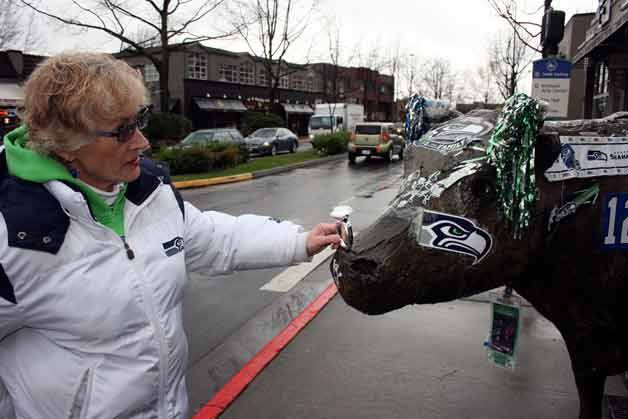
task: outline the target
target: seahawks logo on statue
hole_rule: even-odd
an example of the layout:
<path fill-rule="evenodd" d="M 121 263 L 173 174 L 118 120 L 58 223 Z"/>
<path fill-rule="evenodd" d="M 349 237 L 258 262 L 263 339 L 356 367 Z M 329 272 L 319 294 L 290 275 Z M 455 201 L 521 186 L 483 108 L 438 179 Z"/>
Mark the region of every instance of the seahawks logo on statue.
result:
<path fill-rule="evenodd" d="M 492 248 L 493 240 L 489 233 L 477 226 L 471 221 L 465 218 L 448 214 L 424 210 L 422 216 L 422 222 L 418 241 L 421 246 L 462 254 L 470 256 L 474 259 L 473 265 L 480 263 Z"/>
<path fill-rule="evenodd" d="M 563 161 L 564 165 L 569 169 L 573 169 L 580 170 L 580 164 L 577 159 L 575 151 L 571 145 L 567 144 L 563 144 L 561 148 L 560 156 Z"/>

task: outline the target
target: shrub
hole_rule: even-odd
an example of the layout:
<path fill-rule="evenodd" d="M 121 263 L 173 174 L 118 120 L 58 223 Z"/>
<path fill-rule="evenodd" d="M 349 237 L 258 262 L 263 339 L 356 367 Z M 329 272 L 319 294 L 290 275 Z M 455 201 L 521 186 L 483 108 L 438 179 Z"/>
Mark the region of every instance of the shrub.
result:
<path fill-rule="evenodd" d="M 248 153 L 246 147 L 240 146 L 230 143 L 213 143 L 207 146 L 200 146 L 182 149 L 178 148 L 162 149 L 158 155 L 158 160 L 162 161 L 168 164 L 172 175 L 184 174 L 201 173 L 210 171 L 214 169 L 222 169 L 236 165 L 245 162 L 248 158 Z"/>
<path fill-rule="evenodd" d="M 347 151 L 349 139 L 351 134 L 346 131 L 339 131 L 332 134 L 323 134 L 315 136 L 312 142 L 313 149 L 325 154 L 330 155 L 343 153 Z"/>
<path fill-rule="evenodd" d="M 279 115 L 272 113 L 267 113 L 248 111 L 244 113 L 241 132 L 245 136 L 247 136 L 259 128 L 276 127 L 284 127 L 284 120 Z"/>
<path fill-rule="evenodd" d="M 147 127 L 142 132 L 150 142 L 152 147 L 156 148 L 163 145 L 171 145 L 181 140 L 192 131 L 192 122 L 183 116 L 169 113 L 154 113 L 150 115 Z"/>

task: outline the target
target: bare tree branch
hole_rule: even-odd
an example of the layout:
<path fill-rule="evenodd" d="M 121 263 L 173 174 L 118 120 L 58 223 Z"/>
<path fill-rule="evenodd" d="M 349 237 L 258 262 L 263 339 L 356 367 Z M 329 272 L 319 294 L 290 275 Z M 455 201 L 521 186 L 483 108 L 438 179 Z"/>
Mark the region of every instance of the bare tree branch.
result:
<path fill-rule="evenodd" d="M 201 41 L 224 38 L 233 35 L 234 32 L 224 31 L 209 35 L 195 35 L 188 29 L 194 24 L 199 22 L 223 6 L 226 0 L 162 0 L 161 5 L 155 0 L 147 0 L 143 2 L 118 0 L 71 0 L 72 5 L 79 12 L 73 19 L 71 10 L 55 9 L 46 2 L 46 8 L 40 6 L 37 0 L 17 0 L 22 4 L 38 14 L 65 25 L 91 30 L 99 31 L 121 42 L 121 47 L 128 46 L 129 50 L 144 56 L 153 63 L 159 72 L 160 94 L 160 106 L 162 111 L 169 111 L 169 65 L 170 53 L 178 46 L 170 44 L 187 35 L 191 41 Z"/>
<path fill-rule="evenodd" d="M 540 36 L 540 31 L 536 32 L 528 28 L 531 27 L 537 29 L 541 28 L 542 25 L 533 22 L 518 20 L 516 13 L 516 0 L 488 0 L 489 4 L 497 14 L 500 17 L 507 21 L 508 23 L 513 29 L 520 42 L 521 42 L 527 47 L 536 52 L 540 53 L 543 51 L 539 48 L 534 46 L 530 43 L 530 39 L 536 38 Z M 524 35 L 520 34 L 522 30 L 526 34 Z"/>

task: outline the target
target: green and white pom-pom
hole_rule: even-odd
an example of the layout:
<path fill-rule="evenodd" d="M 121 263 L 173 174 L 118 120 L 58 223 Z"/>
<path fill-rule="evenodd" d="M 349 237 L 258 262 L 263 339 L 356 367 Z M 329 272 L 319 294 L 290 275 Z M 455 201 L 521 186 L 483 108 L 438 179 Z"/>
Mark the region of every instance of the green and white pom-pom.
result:
<path fill-rule="evenodd" d="M 538 133 L 543 121 L 543 110 L 541 105 L 535 100 L 524 94 L 515 94 L 506 101 L 504 108 L 491 137 L 487 153 L 490 162 L 497 170 L 497 188 L 498 204 L 502 212 L 512 227 L 514 238 L 520 238 L 527 230 L 531 224 L 537 197 L 534 168 L 534 150 Z"/>

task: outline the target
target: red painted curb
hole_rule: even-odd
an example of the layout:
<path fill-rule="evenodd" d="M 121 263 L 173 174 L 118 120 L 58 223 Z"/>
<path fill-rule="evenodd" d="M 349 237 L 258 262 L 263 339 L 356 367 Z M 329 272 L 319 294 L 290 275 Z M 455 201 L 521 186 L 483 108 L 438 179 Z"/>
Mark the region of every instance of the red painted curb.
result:
<path fill-rule="evenodd" d="M 221 389 L 213 397 L 192 419 L 216 419 L 242 392 L 253 380 L 325 306 L 337 293 L 336 285 L 332 283 L 276 336 L 270 341 Z"/>

